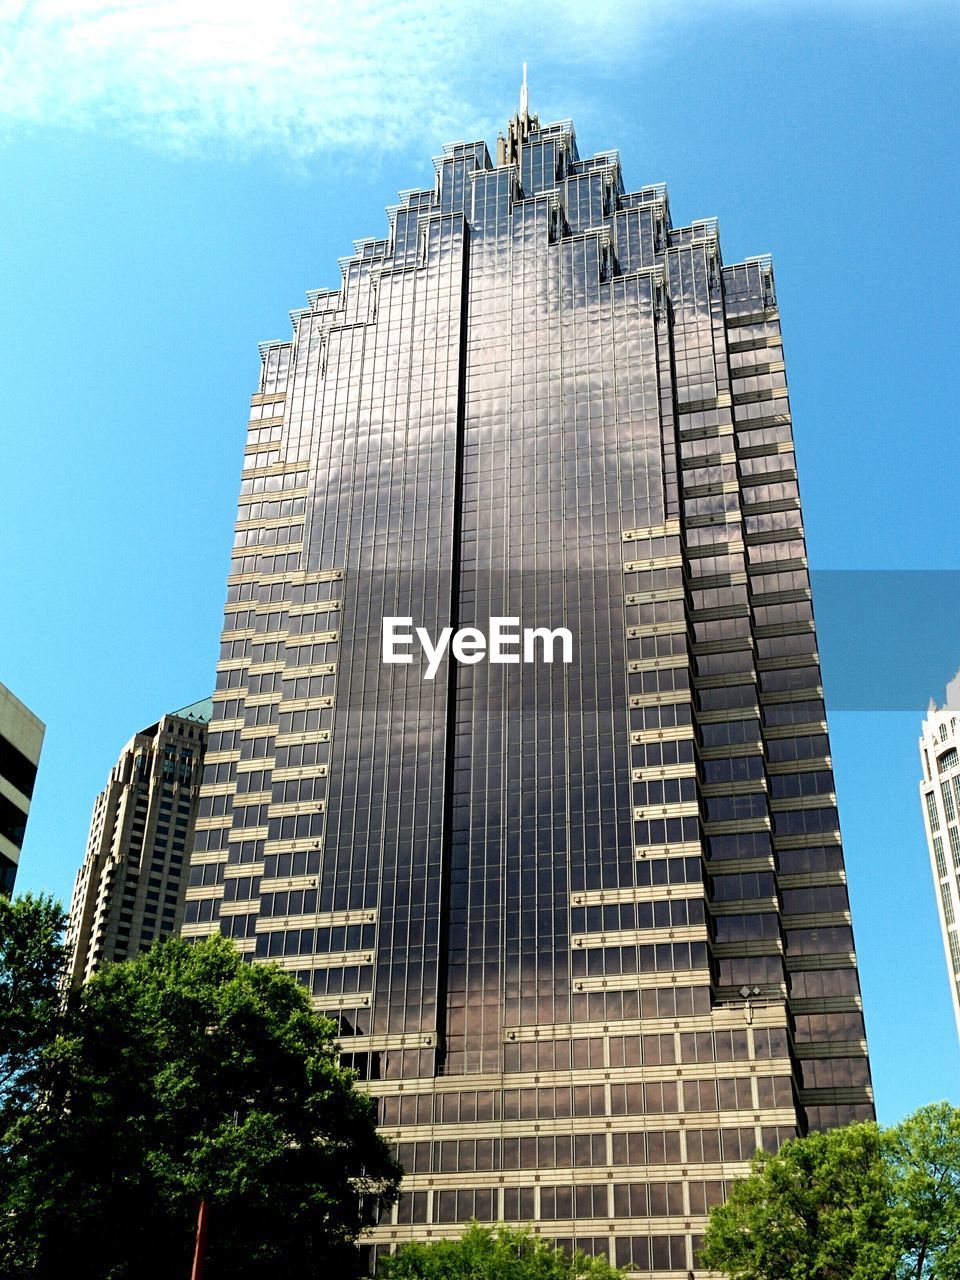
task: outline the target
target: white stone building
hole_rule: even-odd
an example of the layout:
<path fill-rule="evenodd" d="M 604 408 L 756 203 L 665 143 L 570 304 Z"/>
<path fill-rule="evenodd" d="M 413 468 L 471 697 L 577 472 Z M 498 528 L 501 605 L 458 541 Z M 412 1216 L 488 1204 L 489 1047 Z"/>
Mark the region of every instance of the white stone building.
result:
<path fill-rule="evenodd" d="M 937 904 L 946 955 L 954 1011 L 960 1033 L 960 889 L 960 672 L 947 687 L 945 704 L 940 708 L 931 700 L 923 726 L 919 745 L 923 774 L 920 789 L 924 820 L 934 879 L 937 886 Z"/>

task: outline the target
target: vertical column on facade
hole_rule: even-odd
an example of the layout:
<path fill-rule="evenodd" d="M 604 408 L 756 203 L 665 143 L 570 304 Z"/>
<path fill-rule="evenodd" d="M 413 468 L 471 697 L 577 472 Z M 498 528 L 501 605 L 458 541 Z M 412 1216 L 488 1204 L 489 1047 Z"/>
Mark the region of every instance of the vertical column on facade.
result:
<path fill-rule="evenodd" d="M 778 315 L 770 260 L 761 258 L 725 270 L 725 288 L 737 458 L 742 490 L 752 616 L 757 649 L 766 760 L 803 1123 L 817 1129 L 872 1115 L 870 1080 L 812 609 Z"/>
<path fill-rule="evenodd" d="M 744 871 L 749 881 L 760 864 L 768 871 L 772 891 L 772 858 L 763 777 L 757 690 L 751 637 L 727 375 L 724 356 L 722 299 L 715 225 L 706 222 L 672 233 L 666 264 L 671 313 L 684 555 L 699 784 L 693 778 L 694 810 L 701 813 L 710 905 L 712 1009 L 708 1032 L 681 1035 L 681 1060 L 706 1064 L 705 1078 L 684 1084 L 685 1111 L 711 1111 L 719 1129 L 686 1129 L 687 1164 L 701 1164 L 716 1196 L 760 1145 L 775 1147 L 795 1130 L 796 1117 L 789 1083 L 789 1065 L 764 1062 L 759 1076 L 758 1059 L 771 1057 L 770 1029 L 780 1027 L 776 1056 L 786 1056 L 785 1018 L 775 905 L 772 921 L 747 917 L 739 900 L 760 895 L 742 891 Z M 748 973 L 771 984 L 775 999 L 753 1010 L 736 990 Z M 717 912 L 714 871 L 734 873 L 720 881 L 734 890 Z M 745 903 L 762 911 L 766 903 Z"/>
<path fill-rule="evenodd" d="M 502 862 L 504 819 L 502 762 L 503 672 L 485 663 L 457 670 L 453 769 L 450 792 L 449 930 L 445 960 L 446 1073 L 452 1080 L 464 1074 L 499 1074 L 501 1059 L 501 1006 L 504 984 L 502 953 L 506 884 Z M 507 505 L 503 500 L 510 472 L 509 444 L 510 364 L 513 335 L 509 324 L 512 209 L 517 192 L 514 169 L 491 170 L 484 151 L 483 163 L 471 170 L 467 191 L 471 230 L 463 399 L 457 614 L 460 624 L 487 628 L 489 617 L 507 615 Z M 440 1105 L 447 1118 L 457 1109 L 452 1096 Z M 464 1119 L 469 1113 L 473 1091 L 464 1096 Z M 446 1197 L 436 1208 L 447 1212 Z"/>
<path fill-rule="evenodd" d="M 299 550 L 302 540 L 302 516 L 306 475 L 302 475 L 299 517 L 279 517 L 282 483 L 279 479 L 285 395 L 290 361 L 290 344 L 276 343 L 261 345 L 261 376 L 258 391 L 252 398 L 227 594 L 211 721 L 183 927 L 184 936 L 199 936 L 218 931 L 228 863 L 237 865 L 228 853 L 240 759 L 251 758 L 263 743 L 254 743 L 255 731 L 245 723 L 249 671 L 253 650 L 261 569 L 273 569 L 274 552 L 261 553 L 261 546 L 276 546 L 279 537 Z M 231 918 L 222 931 L 236 938 L 241 948 L 252 950 L 255 912 L 248 907 L 245 911 L 227 910 Z M 231 887 L 231 901 L 237 901 L 233 891 L 241 890 L 240 902 L 255 900 L 259 889 L 248 875 L 244 881 Z M 248 862 L 255 866 L 256 849 L 247 849 Z"/>

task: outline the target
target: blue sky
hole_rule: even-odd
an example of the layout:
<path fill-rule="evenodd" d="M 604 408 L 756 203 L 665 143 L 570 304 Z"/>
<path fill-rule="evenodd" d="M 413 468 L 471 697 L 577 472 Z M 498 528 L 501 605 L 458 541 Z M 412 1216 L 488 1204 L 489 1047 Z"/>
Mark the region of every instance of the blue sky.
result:
<path fill-rule="evenodd" d="M 0 1 L 0 179 L 0 334 L 9 383 L 0 446 L 0 676 L 49 726 L 18 884 L 69 896 L 94 797 L 125 740 L 161 713 L 203 697 L 212 687 L 248 397 L 258 373 L 257 341 L 289 335 L 288 311 L 303 304 L 305 290 L 337 282 L 337 260 L 360 235 L 385 233 L 384 207 L 399 189 L 427 183 L 443 142 L 495 135 L 515 106 L 521 60 L 529 62 L 531 106 L 545 118 L 573 117 L 582 153 L 619 147 L 628 187 L 666 180 L 676 223 L 718 215 L 726 261 L 769 250 L 776 263 L 811 565 L 825 574 L 818 610 L 838 788 L 880 1119 L 889 1123 L 934 1097 L 960 1102 L 960 1062 L 917 800 L 917 739 L 923 707 L 960 665 L 960 584 L 956 524 L 957 95 L 960 18 L 954 5 L 853 0 L 611 4 L 529 3 L 476 12 L 452 3 L 157 3 L 117 6 L 90 0 Z"/>

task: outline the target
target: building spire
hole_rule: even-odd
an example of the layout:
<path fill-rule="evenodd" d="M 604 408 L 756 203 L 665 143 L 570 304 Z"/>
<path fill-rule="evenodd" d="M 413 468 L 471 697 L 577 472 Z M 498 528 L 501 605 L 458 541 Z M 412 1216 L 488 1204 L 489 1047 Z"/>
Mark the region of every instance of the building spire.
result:
<path fill-rule="evenodd" d="M 521 144 L 527 140 L 531 132 L 539 127 L 539 121 L 536 115 L 531 116 L 529 110 L 527 78 L 527 63 L 524 61 L 522 81 L 520 92 L 519 110 L 508 123 L 506 137 L 500 133 L 497 142 L 497 164 L 519 163 Z"/>

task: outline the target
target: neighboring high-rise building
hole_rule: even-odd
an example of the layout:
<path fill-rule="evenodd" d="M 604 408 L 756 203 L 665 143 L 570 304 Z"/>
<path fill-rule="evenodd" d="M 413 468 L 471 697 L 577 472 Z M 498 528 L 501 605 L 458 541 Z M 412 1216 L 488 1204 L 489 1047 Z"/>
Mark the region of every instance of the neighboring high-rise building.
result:
<path fill-rule="evenodd" d="M 0 683 L 0 893 L 8 896 L 12 894 L 46 726 L 5 686 Z"/>
<path fill-rule="evenodd" d="M 469 1219 L 537 1222 L 545 1235 L 603 1252 L 642 1276 L 692 1272 L 705 1217 L 755 1151 L 803 1131 L 873 1116 L 871 1087 L 812 611 L 773 273 L 768 257 L 724 267 L 714 219 L 673 227 L 663 185 L 626 192 L 616 151 L 580 159 L 570 122 L 542 125 L 522 107 L 491 160 L 483 141 L 445 146 L 431 188 L 402 192 L 385 238 L 358 240 L 337 288 L 313 290 L 293 317 L 293 339 L 262 344 L 262 375 L 252 405 L 184 935 L 223 931 L 250 954 L 290 969 L 340 1025 L 345 1055 L 380 1101 L 381 1124 L 408 1172 L 402 1200 L 370 1237 L 380 1251 L 412 1236 L 456 1234 Z M 534 663 L 476 663 L 478 639 L 429 673 L 419 638 L 394 648 L 410 662 L 384 661 L 384 618 L 401 637 L 415 625 L 433 646 L 446 626 L 489 632 L 505 616 L 525 627 L 570 630 L 574 661 L 548 664 L 534 636 Z"/>
<path fill-rule="evenodd" d="M 69 959 L 68 980 L 76 986 L 86 981 L 104 962 L 131 959 L 158 940 L 177 932 L 182 922 L 189 853 L 193 839 L 211 703 L 208 699 L 167 714 L 134 736 L 123 749 L 94 805 L 85 857 L 74 886 L 66 938 Z"/>
<path fill-rule="evenodd" d="M 950 989 L 958 1030 L 960 1034 L 960 890 L 960 743 L 960 673 L 947 685 L 945 705 L 941 707 L 930 701 L 919 744 L 923 775 L 920 788 L 925 827 L 934 880 L 938 889 L 938 909 L 950 981 Z"/>

